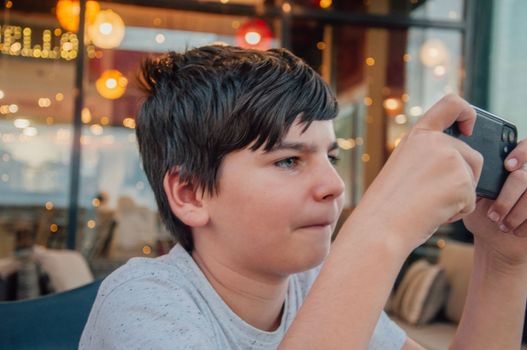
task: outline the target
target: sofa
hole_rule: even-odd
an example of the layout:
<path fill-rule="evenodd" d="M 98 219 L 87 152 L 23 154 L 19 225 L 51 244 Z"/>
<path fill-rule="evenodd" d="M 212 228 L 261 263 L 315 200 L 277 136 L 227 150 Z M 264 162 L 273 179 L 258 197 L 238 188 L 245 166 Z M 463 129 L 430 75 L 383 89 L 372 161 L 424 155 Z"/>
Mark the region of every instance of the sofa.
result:
<path fill-rule="evenodd" d="M 387 311 L 395 322 L 413 339 L 429 350 L 439 350 L 448 349 L 456 331 L 457 325 L 461 318 L 472 270 L 474 249 L 472 244 L 464 243 L 448 240 L 443 240 L 438 246 L 436 257 L 432 262 L 425 259 L 418 259 L 414 261 L 406 268 L 404 273 L 386 306 Z M 527 349 L 525 345 L 521 349 Z"/>

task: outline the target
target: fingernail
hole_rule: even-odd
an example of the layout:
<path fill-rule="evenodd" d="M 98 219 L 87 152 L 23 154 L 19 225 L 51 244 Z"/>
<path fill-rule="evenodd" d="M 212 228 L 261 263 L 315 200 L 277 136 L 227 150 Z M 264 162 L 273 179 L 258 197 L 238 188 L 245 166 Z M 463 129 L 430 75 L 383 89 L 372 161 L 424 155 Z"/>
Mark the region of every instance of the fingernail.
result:
<path fill-rule="evenodd" d="M 517 159 L 513 158 L 512 158 L 508 160 L 507 159 L 506 164 L 509 169 L 513 169 L 517 166 L 518 162 Z"/>
<path fill-rule="evenodd" d="M 503 224 L 502 223 L 499 227 L 499 228 L 501 231 L 506 233 L 509 232 L 509 228 Z"/>
<path fill-rule="evenodd" d="M 500 218 L 498 214 L 495 212 L 493 211 L 489 213 L 488 216 L 493 222 L 498 222 Z"/>

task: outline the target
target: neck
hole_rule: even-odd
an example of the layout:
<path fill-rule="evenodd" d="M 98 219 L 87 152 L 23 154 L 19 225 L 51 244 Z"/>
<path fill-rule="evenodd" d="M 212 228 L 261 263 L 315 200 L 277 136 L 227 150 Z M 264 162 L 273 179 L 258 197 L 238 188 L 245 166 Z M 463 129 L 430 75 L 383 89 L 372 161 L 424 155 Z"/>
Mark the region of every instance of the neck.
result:
<path fill-rule="evenodd" d="M 192 253 L 193 258 L 215 290 L 229 307 L 242 319 L 254 327 L 266 331 L 275 331 L 279 326 L 281 321 L 284 303 L 287 291 L 289 278 L 285 277 L 270 278 L 266 277 L 258 276 L 254 273 L 237 269 L 233 267 L 234 265 L 217 258 L 212 254 L 200 254 L 196 248 Z"/>

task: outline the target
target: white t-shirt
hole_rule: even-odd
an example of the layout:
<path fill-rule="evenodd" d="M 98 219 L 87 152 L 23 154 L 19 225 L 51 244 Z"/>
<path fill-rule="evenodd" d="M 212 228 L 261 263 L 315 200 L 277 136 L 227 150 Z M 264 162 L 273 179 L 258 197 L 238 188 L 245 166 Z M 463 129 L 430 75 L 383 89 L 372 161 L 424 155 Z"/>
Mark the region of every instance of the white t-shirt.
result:
<path fill-rule="evenodd" d="M 168 254 L 154 259 L 148 258 L 133 258 L 126 264 L 115 271 L 102 282 L 79 344 L 79 349 L 192 349 L 209 350 L 248 349 L 269 350 L 277 348 L 300 307 L 319 270 L 318 268 L 291 276 L 281 323 L 277 330 L 270 332 L 260 330 L 247 323 L 234 313 L 215 291 L 190 255 L 181 246 L 176 245 Z M 369 346 L 370 350 L 380 350 L 401 349 L 406 338 L 405 333 L 383 313 L 379 320 Z"/>

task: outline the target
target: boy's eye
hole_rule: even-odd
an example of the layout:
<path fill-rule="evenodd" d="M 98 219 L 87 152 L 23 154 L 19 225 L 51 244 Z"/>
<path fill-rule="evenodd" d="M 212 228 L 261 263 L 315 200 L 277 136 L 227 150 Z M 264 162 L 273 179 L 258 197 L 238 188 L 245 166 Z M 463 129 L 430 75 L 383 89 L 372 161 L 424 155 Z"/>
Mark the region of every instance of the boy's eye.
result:
<path fill-rule="evenodd" d="M 328 155 L 328 157 L 330 161 L 330 163 L 336 166 L 339 163 L 340 159 L 338 156 L 334 155 Z"/>
<path fill-rule="evenodd" d="M 278 161 L 274 163 L 277 167 L 288 169 L 294 168 L 298 163 L 299 159 L 299 157 L 289 157 Z"/>

